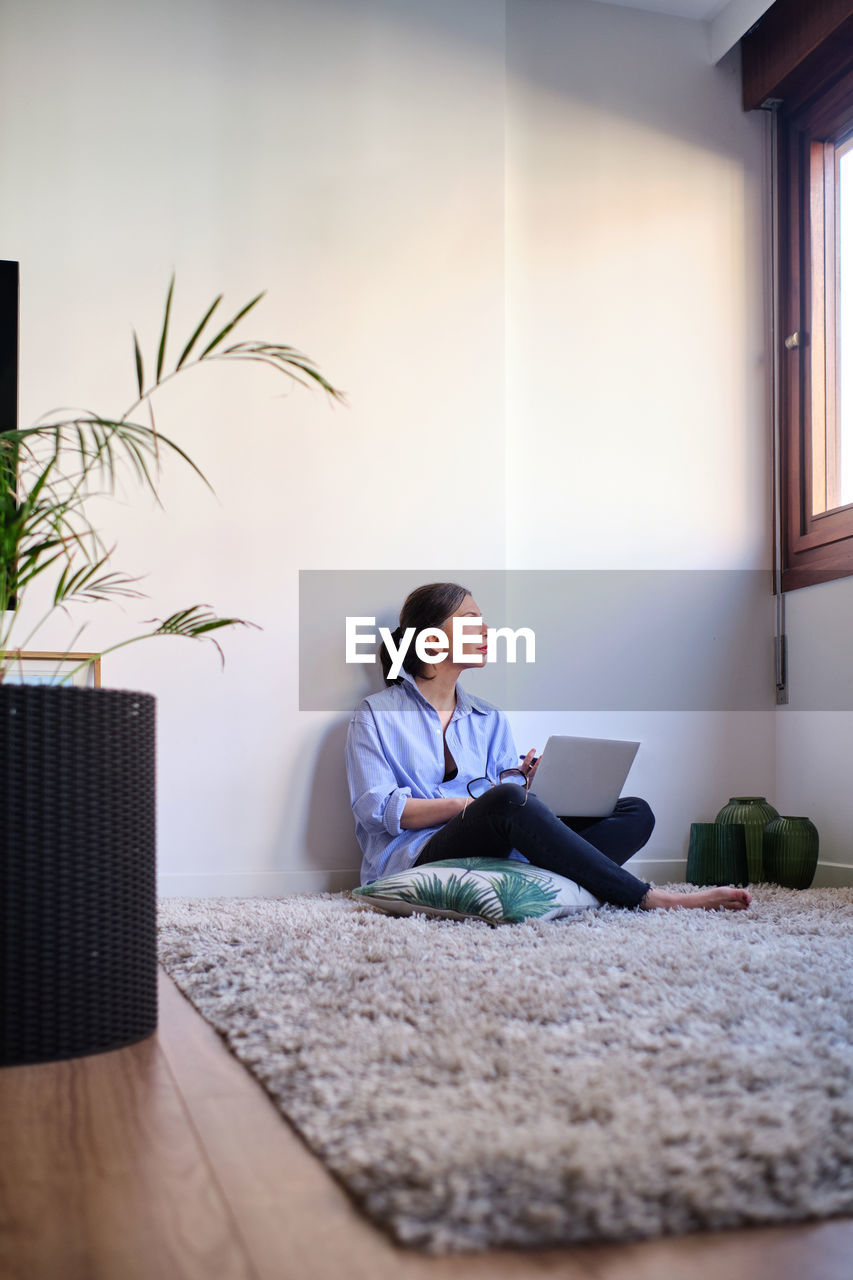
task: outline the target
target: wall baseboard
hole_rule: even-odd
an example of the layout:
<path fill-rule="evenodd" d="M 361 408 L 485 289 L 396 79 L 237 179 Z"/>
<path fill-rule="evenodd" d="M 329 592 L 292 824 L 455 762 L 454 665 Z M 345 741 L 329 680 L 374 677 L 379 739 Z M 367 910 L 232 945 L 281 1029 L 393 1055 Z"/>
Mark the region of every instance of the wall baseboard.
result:
<path fill-rule="evenodd" d="M 165 873 L 158 878 L 158 892 L 161 897 L 196 898 L 249 898 L 253 897 L 274 898 L 298 893 L 321 892 L 337 892 L 355 887 L 358 882 L 357 875 L 351 868 L 341 869 L 298 869 L 263 872 L 229 873 Z M 686 875 L 686 860 L 682 859 L 632 860 L 625 865 L 633 874 L 658 886 L 670 883 L 683 883 Z M 819 863 L 812 888 L 853 886 L 853 866 L 835 863 Z"/>
<path fill-rule="evenodd" d="M 816 888 L 827 887 L 846 887 L 853 886 L 853 866 L 830 862 L 824 863 L 819 861 L 812 887 Z"/>
<path fill-rule="evenodd" d="M 685 879 L 686 873 L 686 859 L 682 858 L 674 859 L 643 859 L 635 857 L 625 864 L 625 869 L 642 880 L 650 882 L 657 886 L 672 882 L 682 883 Z"/>
<path fill-rule="evenodd" d="M 636 858 L 625 863 L 626 869 L 643 880 L 650 881 L 659 886 L 669 882 L 683 883 L 686 878 L 686 859 L 658 860 L 644 860 Z M 831 862 L 819 862 L 812 885 L 813 888 L 853 886 L 853 866 Z"/>
<path fill-rule="evenodd" d="M 158 878 L 158 897 L 199 898 L 219 897 L 232 898 L 260 897 L 275 898 L 297 893 L 322 892 L 337 892 L 358 885 L 358 873 L 351 868 L 334 869 L 296 869 L 259 872 L 225 873 L 162 873 Z"/>

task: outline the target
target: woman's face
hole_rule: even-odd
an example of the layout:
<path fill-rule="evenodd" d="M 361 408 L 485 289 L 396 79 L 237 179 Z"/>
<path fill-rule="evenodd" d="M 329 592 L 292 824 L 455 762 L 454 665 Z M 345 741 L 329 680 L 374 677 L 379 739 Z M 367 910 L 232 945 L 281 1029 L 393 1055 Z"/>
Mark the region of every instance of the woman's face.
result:
<path fill-rule="evenodd" d="M 478 606 L 470 594 L 463 598 L 454 614 L 449 617 L 441 626 L 448 638 L 451 648 L 448 660 L 453 661 L 453 617 L 459 617 L 468 620 L 466 628 L 466 639 L 461 647 L 463 662 L 455 664 L 462 666 L 481 666 L 486 662 L 487 640 L 487 628 Z M 470 620 L 475 618 L 480 619 L 480 625 L 475 628 Z"/>

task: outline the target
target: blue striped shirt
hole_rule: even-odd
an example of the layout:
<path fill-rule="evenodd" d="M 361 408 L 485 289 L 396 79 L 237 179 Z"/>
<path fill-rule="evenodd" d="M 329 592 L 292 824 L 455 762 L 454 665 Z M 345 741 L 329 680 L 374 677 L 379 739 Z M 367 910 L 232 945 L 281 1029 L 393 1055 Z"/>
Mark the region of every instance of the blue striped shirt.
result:
<path fill-rule="evenodd" d="M 401 817 L 408 798 L 433 799 L 467 796 L 467 781 L 483 775 L 496 782 L 501 771 L 519 764 L 511 729 L 504 712 L 456 685 L 457 703 L 446 731 L 447 747 L 457 766 L 457 775 L 446 783 L 444 742 L 438 712 L 422 694 L 412 676 L 404 670 L 401 681 L 361 700 L 349 724 L 346 748 L 346 766 L 357 837 L 363 853 L 361 884 L 366 884 L 382 876 L 411 868 L 423 846 L 443 824 L 415 830 L 401 828 Z"/>

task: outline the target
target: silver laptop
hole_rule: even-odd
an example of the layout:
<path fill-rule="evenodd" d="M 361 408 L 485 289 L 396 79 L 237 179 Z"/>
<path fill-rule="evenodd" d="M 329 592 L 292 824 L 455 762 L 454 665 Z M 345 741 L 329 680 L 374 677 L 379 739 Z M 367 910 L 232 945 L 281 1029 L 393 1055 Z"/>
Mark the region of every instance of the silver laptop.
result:
<path fill-rule="evenodd" d="M 588 817 L 602 817 L 611 814 L 619 797 L 640 744 L 636 742 L 552 735 L 547 740 L 530 790 L 559 816 Z"/>

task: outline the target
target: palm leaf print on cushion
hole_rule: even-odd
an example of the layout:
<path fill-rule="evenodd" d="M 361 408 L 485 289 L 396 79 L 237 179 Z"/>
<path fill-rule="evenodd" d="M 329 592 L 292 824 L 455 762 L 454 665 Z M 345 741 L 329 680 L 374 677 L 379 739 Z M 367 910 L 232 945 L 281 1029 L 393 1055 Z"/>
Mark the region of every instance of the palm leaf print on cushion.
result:
<path fill-rule="evenodd" d="M 538 874 L 546 878 L 549 873 L 526 862 L 522 863 L 518 861 L 505 858 L 467 857 L 433 862 L 428 864 L 431 867 L 459 867 L 474 870 L 503 872 L 509 869 L 518 869 L 523 874 Z"/>
<path fill-rule="evenodd" d="M 506 872 L 492 879 L 492 889 L 500 904 L 500 916 L 508 922 L 519 922 L 527 918 L 542 916 L 552 909 L 558 898 L 558 890 L 550 888 L 537 877 L 523 873 Z"/>
<path fill-rule="evenodd" d="M 423 907 L 491 918 L 498 918 L 500 913 L 487 884 L 480 883 L 474 878 L 467 877 L 464 869 L 461 875 L 452 875 L 446 879 L 436 874 L 420 876 L 415 884 L 387 879 L 364 887 L 363 892 L 369 889 L 375 894 L 396 897 L 399 901 L 413 903 Z"/>
<path fill-rule="evenodd" d="M 414 911 L 436 916 L 477 917 L 491 924 L 520 922 L 529 918 L 553 918 L 574 914 L 577 910 L 600 905 L 597 899 L 575 882 L 525 862 L 503 858 L 469 858 L 433 862 L 381 878 L 350 892 L 357 900 L 387 913 L 408 915 Z"/>

